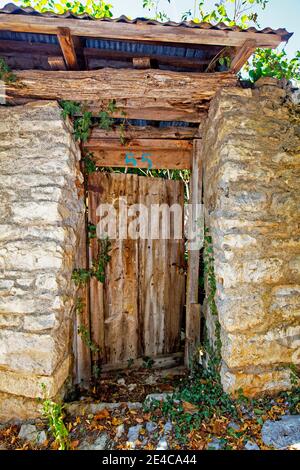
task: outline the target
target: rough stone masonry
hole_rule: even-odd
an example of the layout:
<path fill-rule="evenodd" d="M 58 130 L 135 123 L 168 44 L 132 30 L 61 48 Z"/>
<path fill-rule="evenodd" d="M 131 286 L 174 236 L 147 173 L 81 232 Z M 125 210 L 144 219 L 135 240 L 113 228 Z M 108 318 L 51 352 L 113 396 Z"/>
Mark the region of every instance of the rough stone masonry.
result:
<path fill-rule="evenodd" d="M 255 89 L 227 89 L 220 92 L 212 102 L 203 138 L 205 175 L 204 180 L 205 205 L 208 213 L 206 222 L 211 231 L 215 260 L 214 264 L 217 287 L 216 301 L 221 329 L 222 355 L 222 382 L 226 391 L 234 392 L 241 388 L 247 396 L 263 392 L 277 392 L 291 387 L 291 365 L 299 366 L 300 360 L 300 108 L 292 103 L 286 90 L 279 86 L 277 81 L 269 81 Z M 207 308 L 207 321 L 209 333 L 212 338 L 214 321 Z"/>
<path fill-rule="evenodd" d="M 300 365 L 300 134 L 299 109 L 290 102 L 285 90 L 277 86 L 266 85 L 254 90 L 233 88 L 221 91 L 213 101 L 204 132 L 203 143 L 205 204 L 209 214 L 207 220 L 213 239 L 217 288 L 216 300 L 221 328 L 222 352 L 222 381 L 226 391 L 234 392 L 241 388 L 248 396 L 267 391 L 274 392 L 290 387 L 290 364 Z M 36 398 L 40 396 L 43 382 L 50 397 L 62 396 L 71 374 L 75 287 L 70 277 L 75 266 L 78 241 L 84 222 L 84 203 L 77 190 L 83 178 L 78 168 L 80 152 L 73 140 L 71 127 L 63 121 L 58 103 L 38 102 L 18 107 L 0 107 L 0 416 L 0 420 L 35 417 L 39 412 Z M 213 322 L 208 310 L 207 322 L 209 333 L 213 336 Z"/>
<path fill-rule="evenodd" d="M 44 383 L 49 397 L 59 395 L 70 374 L 71 358 L 72 321 L 74 298 L 74 285 L 71 280 L 78 236 L 84 220 L 84 204 L 77 192 L 78 180 L 82 182 L 82 176 L 79 171 L 80 152 L 73 140 L 71 127 L 63 121 L 58 103 L 52 102 L 31 104 L 15 107 L 0 107 L 0 312 L 0 420 L 33 417 L 39 412 L 36 398 L 42 395 L 41 384 Z"/>

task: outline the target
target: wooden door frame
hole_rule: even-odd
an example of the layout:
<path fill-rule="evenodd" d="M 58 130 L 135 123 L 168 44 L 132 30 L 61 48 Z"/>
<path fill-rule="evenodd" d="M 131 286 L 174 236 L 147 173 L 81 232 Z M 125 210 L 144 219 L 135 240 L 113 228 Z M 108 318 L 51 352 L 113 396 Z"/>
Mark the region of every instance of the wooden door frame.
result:
<path fill-rule="evenodd" d="M 190 368 L 200 343 L 200 322 L 201 306 L 199 303 L 199 282 L 200 250 L 188 251 L 187 279 L 186 288 L 186 310 L 184 364 L 188 368 Z M 176 160 L 175 168 L 172 168 L 172 154 L 176 145 L 177 141 L 165 139 L 166 144 L 164 146 L 165 149 L 168 141 L 171 145 L 170 158 L 168 164 L 168 169 L 187 169 L 191 170 L 190 190 L 190 203 L 193 209 L 195 204 L 202 204 L 203 178 L 202 141 L 198 136 L 185 142 L 192 142 L 192 145 L 183 144 L 184 139 L 180 141 L 180 146 L 177 147 L 181 153 L 183 147 L 186 152 L 189 147 L 191 150 L 190 159 L 187 158 L 187 152 L 185 153 L 184 162 L 180 163 Z M 76 365 L 74 367 L 75 382 L 86 384 L 90 381 L 92 373 L 91 368 L 91 352 L 78 335 L 76 340 L 74 340 L 74 352 Z M 88 299 L 88 292 L 89 286 L 87 285 L 84 290 L 86 302 L 83 313 L 84 322 L 88 328 L 90 325 L 90 311 Z M 177 365 L 180 359 L 179 354 L 176 354 L 168 360 L 157 358 L 157 365 Z M 97 144 L 96 148 L 101 149 L 101 142 L 106 141 L 104 145 L 105 152 L 107 157 L 109 156 L 109 149 L 107 145 L 110 139 L 101 138 Z M 160 169 L 165 169 L 166 161 L 166 156 L 160 165 L 156 163 L 155 168 Z M 108 159 L 105 162 L 101 161 L 101 166 L 111 167 L 113 162 Z M 95 151 L 95 140 L 93 140 L 90 150 Z M 86 249 L 88 251 L 88 238 L 86 229 Z M 83 255 L 79 256 L 85 264 L 87 259 Z M 76 336 L 77 323 L 75 319 L 74 331 Z M 115 141 L 113 148 L 115 152 L 118 145 Z M 147 144 L 151 144 L 151 140 L 144 139 Z M 81 243 L 81 251 L 85 244 Z"/>

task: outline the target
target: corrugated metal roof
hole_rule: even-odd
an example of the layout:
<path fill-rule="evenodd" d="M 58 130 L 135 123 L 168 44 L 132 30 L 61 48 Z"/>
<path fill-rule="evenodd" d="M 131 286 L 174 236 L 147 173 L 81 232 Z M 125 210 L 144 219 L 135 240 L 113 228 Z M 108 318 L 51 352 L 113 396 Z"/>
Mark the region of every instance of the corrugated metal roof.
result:
<path fill-rule="evenodd" d="M 30 7 L 22 8 L 10 3 L 0 9 L 0 13 L 15 14 L 49 17 L 86 20 L 91 21 L 100 21 L 120 23 L 124 23 L 137 24 L 141 23 L 151 25 L 162 25 L 166 27 L 170 26 L 200 29 L 227 30 L 228 31 L 240 31 L 241 33 L 250 32 L 260 34 L 276 34 L 282 37 L 282 41 L 288 41 L 292 34 L 287 31 L 286 29 L 282 28 L 275 30 L 269 27 L 259 30 L 254 27 L 251 27 L 247 29 L 243 29 L 237 26 L 230 27 L 223 23 L 215 25 L 203 22 L 198 23 L 193 21 L 173 22 L 174 21 L 161 22 L 144 18 L 140 18 L 130 19 L 125 16 L 121 16 L 118 18 L 106 18 L 96 19 L 85 13 L 81 15 L 76 15 L 70 11 L 63 14 L 58 14 L 51 12 L 40 13 Z"/>

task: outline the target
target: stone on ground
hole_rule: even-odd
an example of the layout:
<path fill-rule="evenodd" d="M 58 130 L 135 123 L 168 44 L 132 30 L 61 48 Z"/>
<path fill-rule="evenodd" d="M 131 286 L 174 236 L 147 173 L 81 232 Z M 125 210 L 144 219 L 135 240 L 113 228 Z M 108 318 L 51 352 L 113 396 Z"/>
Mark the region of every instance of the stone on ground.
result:
<path fill-rule="evenodd" d="M 104 450 L 108 448 L 109 446 L 109 436 L 105 433 L 103 433 L 92 443 L 85 441 L 77 448 L 80 450 Z"/>
<path fill-rule="evenodd" d="M 21 440 L 22 439 L 38 444 L 43 444 L 47 439 L 47 437 L 45 431 L 39 431 L 36 427 L 35 425 L 29 424 L 22 424 L 18 436 Z"/>
<path fill-rule="evenodd" d="M 142 425 L 136 425 L 129 428 L 127 438 L 127 442 L 130 448 L 133 449 L 135 448 L 136 442 L 139 438 L 140 430 L 142 429 Z"/>
<path fill-rule="evenodd" d="M 157 428 L 157 424 L 151 421 L 146 423 L 146 429 L 149 434 L 153 433 Z"/>
<path fill-rule="evenodd" d="M 221 439 L 215 438 L 213 438 L 211 442 L 208 443 L 207 449 L 210 450 L 222 450 L 224 446 L 224 445 Z"/>
<path fill-rule="evenodd" d="M 267 420 L 264 424 L 262 430 L 262 439 L 265 445 L 271 446 L 277 449 L 283 449 L 300 443 L 300 415 L 290 415 L 286 416 L 283 416 L 280 421 L 273 421 Z"/>
<path fill-rule="evenodd" d="M 114 436 L 118 439 L 124 434 L 125 428 L 124 424 L 121 424 L 117 426 L 116 431 L 116 436 Z"/>
<path fill-rule="evenodd" d="M 165 437 L 161 439 L 160 439 L 157 446 L 156 450 L 167 450 L 168 448 L 168 444 L 166 439 Z"/>
<path fill-rule="evenodd" d="M 256 451 L 261 449 L 259 447 L 255 442 L 251 441 L 247 441 L 247 443 L 246 443 L 244 448 L 246 449 L 244 450 L 252 451 Z"/>

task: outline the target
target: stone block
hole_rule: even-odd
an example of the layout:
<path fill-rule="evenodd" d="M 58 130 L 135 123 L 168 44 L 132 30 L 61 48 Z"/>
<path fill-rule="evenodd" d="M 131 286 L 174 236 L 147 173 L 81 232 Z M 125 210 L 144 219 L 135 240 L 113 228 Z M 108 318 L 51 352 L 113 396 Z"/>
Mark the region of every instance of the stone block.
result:
<path fill-rule="evenodd" d="M 35 398 L 30 399 L 20 395 L 10 394 L 0 392 L 0 421 L 19 420 L 25 420 L 37 418 L 41 415 L 42 406 Z"/>
<path fill-rule="evenodd" d="M 24 316 L 23 325 L 23 329 L 27 331 L 37 332 L 42 331 L 50 330 L 54 330 L 58 328 L 60 324 L 54 312 L 49 314 L 42 314 L 28 315 Z M 0 324 L 1 326 L 1 319 Z"/>
<path fill-rule="evenodd" d="M 215 262 L 215 274 L 218 281 L 221 284 L 226 288 L 235 287 L 241 284 L 259 284 L 263 283 L 268 284 L 274 284 L 283 279 L 283 260 L 273 257 L 261 259 L 255 259 L 241 263 L 239 258 L 237 255 L 235 258 L 231 257 L 231 261 L 227 263 L 216 259 Z"/>
<path fill-rule="evenodd" d="M 289 389 L 291 386 L 291 379 L 290 381 L 291 372 L 289 368 L 284 369 L 262 370 L 258 370 L 255 372 L 238 372 L 240 371 L 231 372 L 223 362 L 221 370 L 221 379 L 224 391 L 232 395 L 236 395 L 240 389 L 245 396 L 252 397 L 263 394 L 274 394 Z"/>
<path fill-rule="evenodd" d="M 14 371 L 44 375 L 52 375 L 57 366 L 63 359 L 65 352 L 65 348 L 64 344 L 59 344 L 58 335 L 45 334 L 41 335 L 34 333 L 26 333 L 18 331 L 0 329 L 0 369 L 6 369 Z"/>
<path fill-rule="evenodd" d="M 29 398 L 44 397 L 43 386 L 45 386 L 46 396 L 49 397 L 55 397 L 68 377 L 70 370 L 71 358 L 67 357 L 62 364 L 58 366 L 51 376 L 38 375 L 21 373 L 7 370 L 0 370 L 0 393 L 9 393 L 13 395 L 18 395 Z"/>
<path fill-rule="evenodd" d="M 252 332 L 249 334 L 234 334 L 222 332 L 221 336 L 222 344 L 222 356 L 229 369 L 244 369 L 259 366 L 268 366 L 282 364 L 300 364 L 300 325 L 294 326 L 280 326 L 276 328 L 268 330 L 266 333 L 256 334 Z"/>

